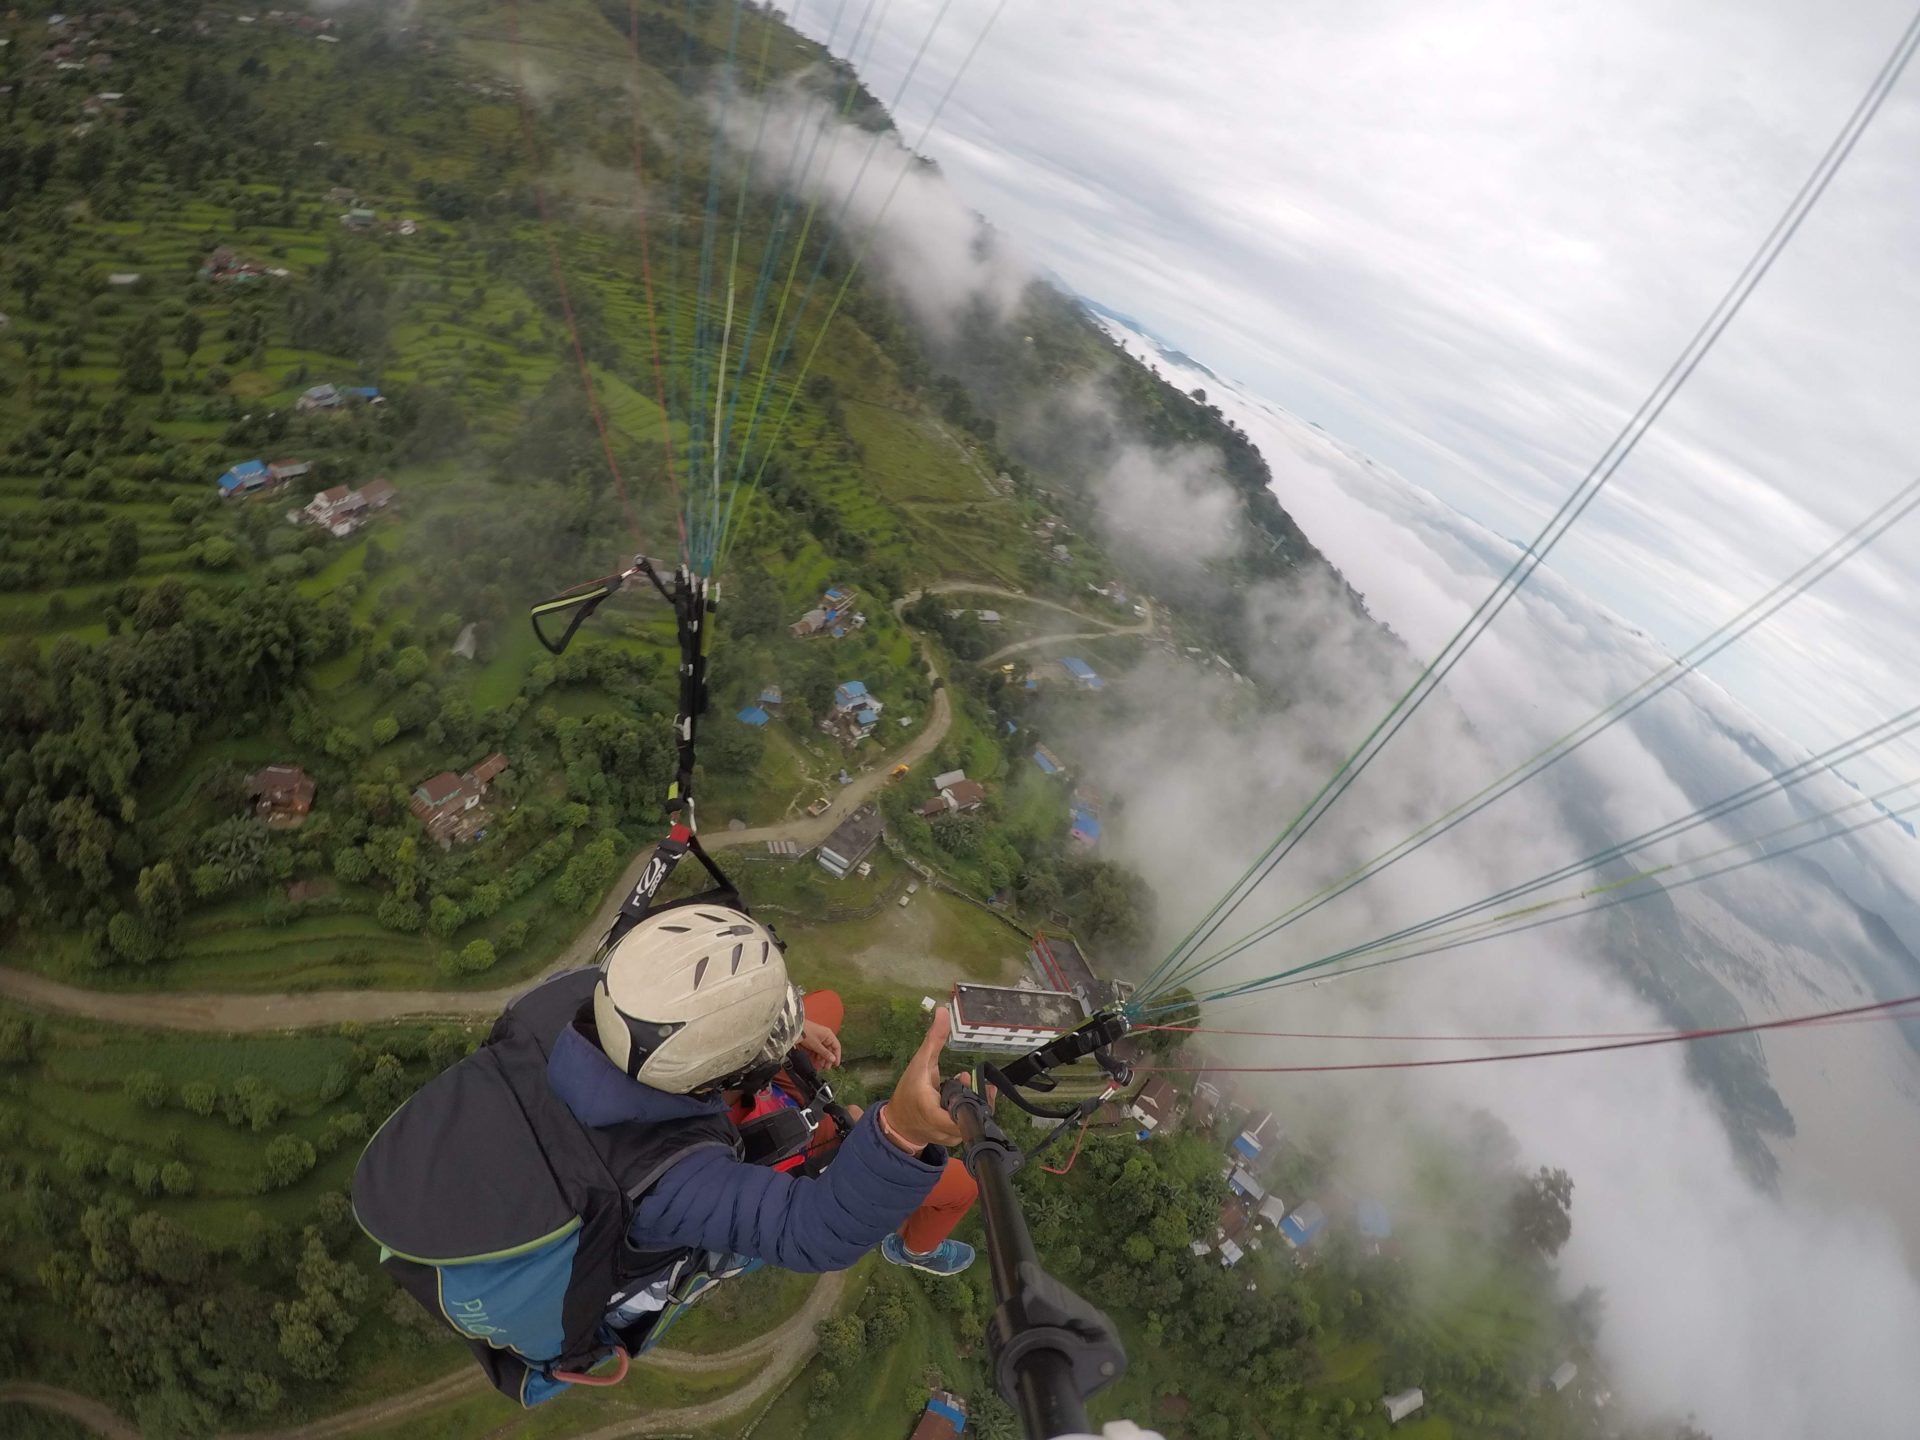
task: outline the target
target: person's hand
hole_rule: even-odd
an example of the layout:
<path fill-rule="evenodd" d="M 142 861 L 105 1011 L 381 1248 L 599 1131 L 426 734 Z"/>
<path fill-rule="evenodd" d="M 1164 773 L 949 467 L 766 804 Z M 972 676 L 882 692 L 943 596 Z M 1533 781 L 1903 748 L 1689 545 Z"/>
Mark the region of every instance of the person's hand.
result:
<path fill-rule="evenodd" d="M 841 1046 L 836 1034 L 826 1026 L 812 1020 L 807 1020 L 796 1045 L 812 1062 L 817 1070 L 826 1070 L 838 1065 L 842 1057 Z"/>
<path fill-rule="evenodd" d="M 950 1018 L 946 1005 L 937 1007 L 933 1021 L 917 1051 L 907 1064 L 892 1095 L 880 1113 L 883 1133 L 905 1153 L 916 1154 L 930 1144 L 956 1146 L 962 1138 L 958 1128 L 940 1100 L 939 1058 L 950 1033 Z"/>

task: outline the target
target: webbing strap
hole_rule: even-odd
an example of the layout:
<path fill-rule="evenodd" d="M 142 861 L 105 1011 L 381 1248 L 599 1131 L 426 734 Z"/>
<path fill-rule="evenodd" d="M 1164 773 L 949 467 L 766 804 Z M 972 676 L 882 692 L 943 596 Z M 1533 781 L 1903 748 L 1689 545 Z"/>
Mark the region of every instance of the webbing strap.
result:
<path fill-rule="evenodd" d="M 745 911 L 736 888 L 698 841 L 693 790 L 699 720 L 708 707 L 707 667 L 717 603 L 717 586 L 683 565 L 673 572 L 671 585 L 643 554 L 629 569 L 538 604 L 530 610 L 536 636 L 551 653 L 561 654 L 589 615 L 633 578 L 645 578 L 668 604 L 673 612 L 678 652 L 675 775 L 668 788 L 666 809 L 672 824 L 668 835 L 654 851 L 601 945 L 601 956 L 652 910 L 660 890 L 682 859 L 691 853 L 707 871 L 727 905 Z M 569 617 L 564 631 L 554 640 L 540 627 L 543 617 L 550 623 L 563 614 Z"/>

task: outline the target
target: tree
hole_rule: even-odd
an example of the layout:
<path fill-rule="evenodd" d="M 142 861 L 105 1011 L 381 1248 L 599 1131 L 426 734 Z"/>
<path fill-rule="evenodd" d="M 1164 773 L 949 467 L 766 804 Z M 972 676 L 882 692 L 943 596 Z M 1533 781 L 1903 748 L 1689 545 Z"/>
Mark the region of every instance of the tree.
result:
<path fill-rule="evenodd" d="M 195 1186 L 195 1178 L 192 1170 L 181 1161 L 171 1161 L 162 1166 L 160 1177 L 162 1187 L 168 1195 L 175 1196 L 191 1195 Z"/>
<path fill-rule="evenodd" d="M 174 868 L 170 861 L 162 860 L 141 870 L 137 885 L 137 899 L 143 913 L 156 932 L 163 935 L 170 935 L 184 913 L 184 902 Z"/>
<path fill-rule="evenodd" d="M 705 730 L 702 735 L 702 763 L 708 774 L 741 777 L 750 776 L 758 767 L 766 749 L 766 737 L 763 729 L 750 726 L 736 720 L 726 720 Z"/>
<path fill-rule="evenodd" d="M 121 358 L 122 378 L 128 389 L 138 394 L 158 394 L 164 383 L 164 366 L 160 352 L 157 325 L 149 316 L 137 324 L 129 331 L 123 344 Z"/>
<path fill-rule="evenodd" d="M 332 869 L 335 876 L 346 883 L 359 883 L 365 881 L 371 872 L 372 866 L 365 852 L 357 846 L 345 845 L 336 850 L 332 858 Z"/>
<path fill-rule="evenodd" d="M 175 343 L 190 363 L 199 346 L 203 332 L 203 323 L 196 311 L 188 310 L 181 318 L 175 332 Z"/>
<path fill-rule="evenodd" d="M 158 1110 L 165 1107 L 170 1097 L 169 1088 L 161 1075 L 151 1069 L 131 1073 L 124 1082 L 124 1089 L 130 1099 L 148 1109 Z"/>
<path fill-rule="evenodd" d="M 398 720 L 392 715 L 387 715 L 374 720 L 371 731 L 372 738 L 376 746 L 388 744 L 398 737 L 400 729 Z"/>
<path fill-rule="evenodd" d="M 362 1076 L 356 1088 L 358 1096 L 368 1113 L 384 1117 L 397 1107 L 410 1091 L 401 1061 L 392 1054 L 384 1053 L 377 1057 L 366 1075 Z"/>
<path fill-rule="evenodd" d="M 1548 1258 L 1557 1254 L 1570 1236 L 1573 1182 L 1564 1170 L 1542 1167 L 1532 1176 L 1522 1181 L 1508 1203 L 1509 1236 L 1518 1247 Z"/>
<path fill-rule="evenodd" d="M 443 895 L 435 895 L 429 904 L 429 927 L 434 934 L 444 939 L 451 938 L 465 920 L 464 912 L 458 903 Z"/>
<path fill-rule="evenodd" d="M 213 1082 L 205 1080 L 195 1080 L 184 1083 L 181 1088 L 181 1103 L 190 1112 L 204 1117 L 213 1115 L 218 1099 L 218 1091 Z"/>
<path fill-rule="evenodd" d="M 283 1188 L 298 1181 L 311 1171 L 317 1160 L 315 1149 L 309 1142 L 295 1135 L 285 1134 L 276 1137 L 267 1145 L 264 1156 L 264 1174 L 267 1188 Z"/>
<path fill-rule="evenodd" d="M 141 552 L 139 527 L 132 518 L 122 517 L 114 520 L 108 525 L 106 551 L 104 563 L 107 574 L 114 577 L 131 576 L 137 567 Z"/>
<path fill-rule="evenodd" d="M 465 946 L 460 953 L 461 967 L 464 973 L 479 973 L 490 969 L 496 962 L 494 947 L 486 939 L 475 939 Z"/>

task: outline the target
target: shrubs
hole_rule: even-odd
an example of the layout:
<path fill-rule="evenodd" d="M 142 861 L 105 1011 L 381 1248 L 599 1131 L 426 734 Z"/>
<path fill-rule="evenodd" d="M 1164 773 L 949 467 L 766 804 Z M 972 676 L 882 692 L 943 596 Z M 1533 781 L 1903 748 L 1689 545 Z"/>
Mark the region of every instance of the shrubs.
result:
<path fill-rule="evenodd" d="M 312 1144 L 295 1135 L 279 1135 L 267 1145 L 264 1157 L 263 1189 L 283 1188 L 300 1180 L 312 1170 L 317 1161 L 316 1152 Z"/>
<path fill-rule="evenodd" d="M 450 950 L 442 954 L 438 962 L 439 972 L 450 978 L 481 973 L 491 968 L 496 962 L 496 953 L 492 943 L 483 939 L 475 939 L 457 952 Z"/>

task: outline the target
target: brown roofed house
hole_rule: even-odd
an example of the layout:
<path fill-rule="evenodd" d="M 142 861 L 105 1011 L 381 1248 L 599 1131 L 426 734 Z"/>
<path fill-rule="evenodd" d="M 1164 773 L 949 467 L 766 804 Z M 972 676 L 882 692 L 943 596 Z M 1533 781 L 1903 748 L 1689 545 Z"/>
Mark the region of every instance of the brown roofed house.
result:
<path fill-rule="evenodd" d="M 494 752 L 474 765 L 468 774 L 475 785 L 484 791 L 499 774 L 509 768 L 509 763 L 504 753 Z"/>
<path fill-rule="evenodd" d="M 391 482 L 384 477 L 379 477 L 367 483 L 358 493 L 368 508 L 375 510 L 386 509 L 397 497 L 397 492 Z"/>
<path fill-rule="evenodd" d="M 300 767 L 270 764 L 247 778 L 247 793 L 256 814 L 274 828 L 296 828 L 308 816 L 316 791 L 315 783 Z"/>
<path fill-rule="evenodd" d="M 981 782 L 969 779 L 963 779 L 945 788 L 943 794 L 950 798 L 952 810 L 964 813 L 979 809 L 983 804 L 987 794 Z"/>

